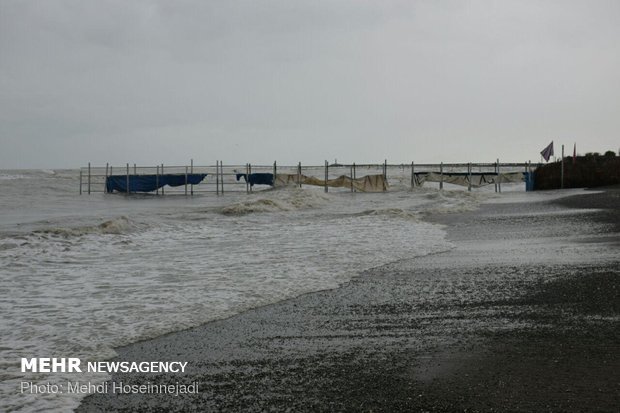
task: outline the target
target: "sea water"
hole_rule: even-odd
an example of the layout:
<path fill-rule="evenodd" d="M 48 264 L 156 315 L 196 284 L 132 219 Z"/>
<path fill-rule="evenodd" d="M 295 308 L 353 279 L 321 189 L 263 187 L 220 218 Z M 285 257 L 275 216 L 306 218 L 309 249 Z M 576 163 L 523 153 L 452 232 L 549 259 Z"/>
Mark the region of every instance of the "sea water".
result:
<path fill-rule="evenodd" d="M 392 173 L 391 188 L 387 193 L 353 193 L 345 189 L 324 193 L 322 188 L 276 188 L 251 193 L 229 192 L 224 195 L 170 196 L 103 194 L 79 195 L 79 172 L 75 170 L 31 170 L 23 171 L 0 171 L 0 294 L 1 376 L 0 411 L 68 411 L 78 406 L 80 394 L 21 394 L 18 389 L 22 379 L 42 384 L 81 380 L 99 383 L 109 378 L 104 374 L 85 373 L 21 374 L 19 363 L 22 357 L 78 357 L 85 361 L 101 361 L 115 356 L 114 347 L 238 314 L 246 310 L 310 292 L 338 287 L 367 269 L 403 259 L 445 251 L 451 248 L 442 227 L 424 221 L 425 212 L 448 212 L 474 209 L 490 192 L 444 191 L 407 188 L 408 176 Z"/>

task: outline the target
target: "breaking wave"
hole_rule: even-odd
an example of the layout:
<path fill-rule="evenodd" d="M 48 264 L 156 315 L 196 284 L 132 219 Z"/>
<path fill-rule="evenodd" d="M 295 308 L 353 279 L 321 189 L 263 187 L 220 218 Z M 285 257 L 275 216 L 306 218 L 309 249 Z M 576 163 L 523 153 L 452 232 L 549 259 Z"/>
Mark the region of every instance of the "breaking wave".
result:
<path fill-rule="evenodd" d="M 363 211 L 354 215 L 363 216 L 384 216 L 389 217 L 400 218 L 410 220 L 417 222 L 421 219 L 419 212 L 411 211 L 404 210 L 399 208 L 387 208 L 385 209 L 372 209 Z"/>
<path fill-rule="evenodd" d="M 255 213 L 261 213 L 287 211 L 315 208 L 329 201 L 329 196 L 319 193 L 318 191 L 286 188 L 267 191 L 259 198 L 254 200 L 239 202 L 223 207 L 220 212 L 225 215 L 243 215 Z"/>
<path fill-rule="evenodd" d="M 41 236 L 55 236 L 67 238 L 72 237 L 77 237 L 89 234 L 113 234 L 117 235 L 131 233 L 142 227 L 125 216 L 121 216 L 104 222 L 100 224 L 74 227 L 59 227 L 33 231 L 33 234 Z"/>
<path fill-rule="evenodd" d="M 447 190 L 432 190 L 425 194 L 425 198 L 432 202 L 430 205 L 424 209 L 424 213 L 436 213 L 440 214 L 464 212 L 473 211 L 479 208 L 481 203 L 491 197 L 491 195 L 457 190 L 453 191 Z"/>

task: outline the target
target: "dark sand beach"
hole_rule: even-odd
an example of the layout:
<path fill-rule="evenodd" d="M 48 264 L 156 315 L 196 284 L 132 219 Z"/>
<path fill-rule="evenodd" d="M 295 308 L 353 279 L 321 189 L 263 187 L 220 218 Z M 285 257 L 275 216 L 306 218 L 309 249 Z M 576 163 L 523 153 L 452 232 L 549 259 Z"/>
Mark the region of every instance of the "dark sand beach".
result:
<path fill-rule="evenodd" d="M 87 397 L 77 411 L 453 411 L 617 411 L 620 407 L 620 188 L 533 204 L 499 203 L 484 205 L 478 210 L 459 214 L 430 216 L 432 221 L 445 225 L 454 248 L 444 253 L 398 262 L 368 271 L 338 289 L 313 293 L 183 331 L 117 349 L 120 360 L 177 360 L 189 362 L 186 375 L 115 374 L 111 380 L 128 384 L 198 382 L 200 393 L 183 396 L 98 394 Z"/>

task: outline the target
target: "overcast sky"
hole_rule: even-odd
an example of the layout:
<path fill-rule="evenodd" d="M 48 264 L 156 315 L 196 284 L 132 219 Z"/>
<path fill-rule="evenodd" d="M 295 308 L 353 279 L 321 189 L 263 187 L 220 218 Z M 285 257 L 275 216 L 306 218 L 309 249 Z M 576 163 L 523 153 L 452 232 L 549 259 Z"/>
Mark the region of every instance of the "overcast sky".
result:
<path fill-rule="evenodd" d="M 562 142 L 571 155 L 575 141 L 579 153 L 620 148 L 620 1 L 375 1 L 348 0 L 206 1 L 0 0 L 0 169 L 74 167 L 88 163 L 185 164 L 192 157 L 197 164 L 266 162 L 317 164 L 337 158 L 339 162 L 444 162 L 539 161 L 542 148 L 554 139 L 558 156 Z"/>

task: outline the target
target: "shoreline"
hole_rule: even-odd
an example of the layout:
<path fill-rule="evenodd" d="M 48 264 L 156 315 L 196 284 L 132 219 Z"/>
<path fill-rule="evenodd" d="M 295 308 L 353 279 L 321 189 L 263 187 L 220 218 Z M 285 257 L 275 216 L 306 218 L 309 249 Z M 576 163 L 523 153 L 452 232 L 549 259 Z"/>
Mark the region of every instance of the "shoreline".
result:
<path fill-rule="evenodd" d="M 368 271 L 338 289 L 315 292 L 196 327 L 118 348 L 119 360 L 156 360 L 181 359 L 190 363 L 190 372 L 179 380 L 200 382 L 201 393 L 183 398 L 131 395 L 93 395 L 84 399 L 77 411 L 144 411 L 150 407 L 173 411 L 192 409 L 221 411 L 260 410 L 434 410 L 438 411 L 471 409 L 550 410 L 611 409 L 618 404 L 618 364 L 608 363 L 607 380 L 594 372 L 606 366 L 598 359 L 616 360 L 619 348 L 617 295 L 590 296 L 588 284 L 578 282 L 580 275 L 594 274 L 601 291 L 617 291 L 620 263 L 611 261 L 601 265 L 557 261 L 546 265 L 539 258 L 527 263 L 505 251 L 503 256 L 481 254 L 481 245 L 491 248 L 495 229 L 507 225 L 492 216 L 499 211 L 514 213 L 515 205 L 484 205 L 479 211 L 452 216 L 431 217 L 433 222 L 448 223 L 449 238 L 458 245 L 455 251 L 391 264 Z M 583 215 L 566 225 L 582 230 L 596 222 L 607 230 L 607 241 L 602 241 L 595 235 L 579 248 L 587 248 L 611 240 L 618 243 L 618 189 L 608 189 L 602 194 L 579 195 L 543 204 L 582 208 L 616 207 Z M 544 383 L 570 384 L 579 377 L 570 374 L 558 375 L 553 365 L 538 369 L 539 361 L 562 360 L 555 363 L 566 369 L 579 366 L 585 373 L 577 389 L 566 393 L 550 399 L 534 392 Z M 165 382 L 175 379 L 168 376 L 115 375 L 112 380 Z M 585 326 L 582 335 L 577 333 L 581 325 L 565 319 L 567 311 L 579 321 L 604 317 Z M 540 345 L 584 350 L 558 354 L 544 353 Z M 584 308 L 561 298 L 572 295 L 596 305 Z M 610 350 L 606 353 L 586 340 L 593 335 Z M 518 242 L 526 235 L 527 229 L 511 242 L 524 251 L 532 251 Z M 516 218 L 512 224 L 522 232 L 525 223 Z M 582 397 L 586 392 L 600 396 L 595 401 Z M 467 222 L 469 218 L 486 220 L 485 225 Z M 590 392 L 592 382 L 604 391 Z M 475 227 L 483 227 L 481 232 L 470 231 Z M 522 363 L 524 353 L 532 356 Z M 564 296 L 555 294 L 559 287 Z M 537 228 L 531 225 L 530 236 Z"/>

